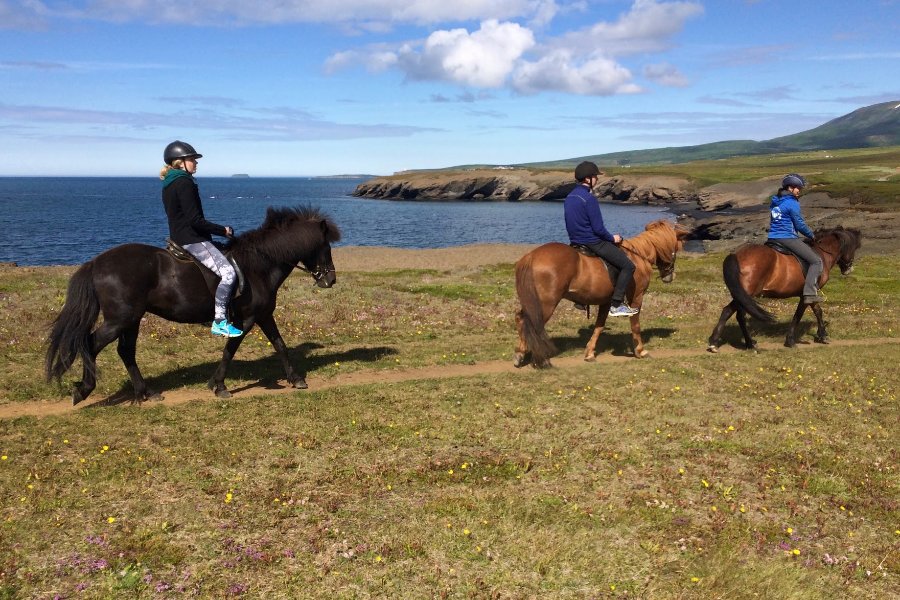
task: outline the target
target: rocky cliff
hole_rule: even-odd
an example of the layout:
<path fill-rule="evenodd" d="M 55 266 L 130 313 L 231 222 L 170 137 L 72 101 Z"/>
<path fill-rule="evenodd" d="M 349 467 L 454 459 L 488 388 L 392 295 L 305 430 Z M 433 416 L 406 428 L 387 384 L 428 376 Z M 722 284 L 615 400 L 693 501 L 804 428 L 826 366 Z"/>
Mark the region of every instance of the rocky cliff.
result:
<path fill-rule="evenodd" d="M 353 196 L 391 200 L 448 201 L 562 201 L 575 185 L 570 171 L 532 171 L 524 169 L 477 169 L 463 171 L 441 172 L 418 172 L 375 178 L 357 186 Z M 695 202 L 699 199 L 687 180 L 674 177 L 624 177 L 618 176 L 602 180 L 594 191 L 601 200 L 639 204 L 663 204 L 677 202 Z"/>
<path fill-rule="evenodd" d="M 593 191 L 602 202 L 667 205 L 677 216 L 679 222 L 694 229 L 694 237 L 710 250 L 728 249 L 747 241 L 764 242 L 768 221 L 768 198 L 779 187 L 777 178 L 737 183 L 722 183 L 698 189 L 686 179 L 670 176 L 620 175 L 601 180 Z M 392 176 L 375 178 L 360 184 L 354 192 L 354 196 L 390 200 L 423 201 L 562 201 L 575 184 L 569 171 L 546 171 L 515 168 L 486 168 L 465 170 L 400 173 Z M 863 231 L 865 248 L 869 251 L 892 251 L 896 246 L 896 232 L 900 227 L 900 213 L 888 210 L 875 212 L 853 204 L 847 198 L 835 198 L 811 190 L 803 199 L 805 219 L 813 229 L 838 226 L 853 227 Z"/>

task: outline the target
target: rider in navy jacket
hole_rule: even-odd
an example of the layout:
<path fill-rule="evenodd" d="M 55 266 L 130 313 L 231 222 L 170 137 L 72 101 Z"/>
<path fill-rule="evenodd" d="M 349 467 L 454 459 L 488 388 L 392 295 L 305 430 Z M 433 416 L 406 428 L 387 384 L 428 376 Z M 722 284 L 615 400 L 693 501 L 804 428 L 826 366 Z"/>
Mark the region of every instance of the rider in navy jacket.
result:
<path fill-rule="evenodd" d="M 575 177 L 578 183 L 565 199 L 564 206 L 565 223 L 571 243 L 586 246 L 599 257 L 620 269 L 615 283 L 609 312 L 609 316 L 631 316 L 637 314 L 637 310 L 630 307 L 624 302 L 624 297 L 635 270 L 634 264 L 618 246 L 622 240 L 620 235 L 610 233 L 605 227 L 597 198 L 591 192 L 601 173 L 596 164 L 586 161 L 579 164 L 575 170 Z"/>

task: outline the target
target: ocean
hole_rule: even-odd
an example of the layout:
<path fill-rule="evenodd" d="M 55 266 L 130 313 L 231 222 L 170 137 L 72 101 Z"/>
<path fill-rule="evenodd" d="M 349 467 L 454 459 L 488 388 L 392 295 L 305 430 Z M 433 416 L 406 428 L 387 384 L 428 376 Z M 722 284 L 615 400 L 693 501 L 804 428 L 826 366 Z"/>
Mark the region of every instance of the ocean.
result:
<path fill-rule="evenodd" d="M 260 226 L 268 207 L 317 205 L 335 221 L 344 235 L 337 246 L 381 246 L 403 248 L 438 248 L 480 243 L 521 243 L 538 245 L 550 241 L 567 242 L 561 202 L 500 203 L 492 202 L 434 202 L 392 201 L 355 198 L 350 195 L 362 178 L 222 178 L 197 176 L 205 214 L 208 220 L 233 227 L 237 234 Z M 0 177 L 0 262 L 13 262 L 25 266 L 81 264 L 106 249 L 125 243 L 138 242 L 163 247 L 168 231 L 160 196 L 159 178 L 29 177 Z M 638 234 L 649 221 L 674 216 L 661 207 L 602 204 L 606 227 L 627 237 Z"/>

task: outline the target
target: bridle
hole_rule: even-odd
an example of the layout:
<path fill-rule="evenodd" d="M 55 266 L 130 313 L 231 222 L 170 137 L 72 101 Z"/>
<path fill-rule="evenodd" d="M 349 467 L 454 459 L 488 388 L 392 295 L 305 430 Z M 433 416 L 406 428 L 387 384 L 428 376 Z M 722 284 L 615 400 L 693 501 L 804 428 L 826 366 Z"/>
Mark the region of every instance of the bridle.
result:
<path fill-rule="evenodd" d="M 671 262 L 667 263 L 660 273 L 660 277 L 664 279 L 674 274 L 676 266 L 676 261 L 677 255 L 676 251 L 672 251 Z"/>
<path fill-rule="evenodd" d="M 834 263 L 839 265 L 841 267 L 842 271 L 853 267 L 854 258 L 849 259 L 845 264 L 841 264 L 841 259 L 843 258 L 843 254 L 839 251 L 835 252 L 830 251 L 824 248 L 819 240 L 815 240 L 813 243 L 815 244 L 816 248 L 833 259 Z"/>
<path fill-rule="evenodd" d="M 311 270 L 305 267 L 302 263 L 298 263 L 294 267 L 309 274 L 313 277 L 315 282 L 318 282 L 328 275 L 328 273 L 334 273 L 337 271 L 333 268 L 329 268 L 321 266 L 322 265 L 317 266 L 315 270 Z"/>

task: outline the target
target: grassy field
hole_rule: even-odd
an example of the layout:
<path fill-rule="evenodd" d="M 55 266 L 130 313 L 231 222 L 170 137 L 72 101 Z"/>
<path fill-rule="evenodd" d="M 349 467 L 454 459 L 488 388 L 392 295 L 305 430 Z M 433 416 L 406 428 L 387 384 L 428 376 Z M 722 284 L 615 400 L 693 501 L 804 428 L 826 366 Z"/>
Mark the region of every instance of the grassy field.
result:
<path fill-rule="evenodd" d="M 58 416 L 0 419 L 0 598 L 324 598 L 406 597 L 491 598 L 895 598 L 900 590 L 900 474 L 898 470 L 898 256 L 861 256 L 851 277 L 835 276 L 825 290 L 832 346 L 813 346 L 808 326 L 797 350 L 780 349 L 793 302 L 767 301 L 782 323 L 756 328 L 763 352 L 704 353 L 705 341 L 727 297 L 720 273 L 722 255 L 681 257 L 674 284 L 651 283 L 641 321 L 651 358 L 625 360 L 630 338 L 626 322 L 614 321 L 601 339 L 598 362 L 558 368 L 386 383 L 377 376 L 400 369 L 512 361 L 515 299 L 511 264 L 465 269 L 342 273 L 334 290 L 315 290 L 303 277 L 291 277 L 280 297 L 279 322 L 284 338 L 311 377 L 335 384 L 321 391 L 218 400 L 213 397 L 176 406 L 155 405 L 90 408 Z M 63 389 L 42 381 L 43 339 L 73 268 L 0 268 L 0 408 L 63 399 L 77 372 L 70 373 Z M 156 390 L 204 389 L 222 347 L 200 326 L 175 325 L 148 316 L 138 346 L 138 362 Z M 226 382 L 231 387 L 282 376 L 266 342 L 254 331 L 242 347 Z M 591 331 L 583 314 L 563 303 L 548 328 L 564 357 L 578 356 Z M 99 387 L 87 403 L 131 389 L 113 348 L 102 353 Z M 372 383 L 342 387 L 342 376 L 371 373 Z M 740 341 L 736 324 L 726 329 L 725 345 Z"/>

